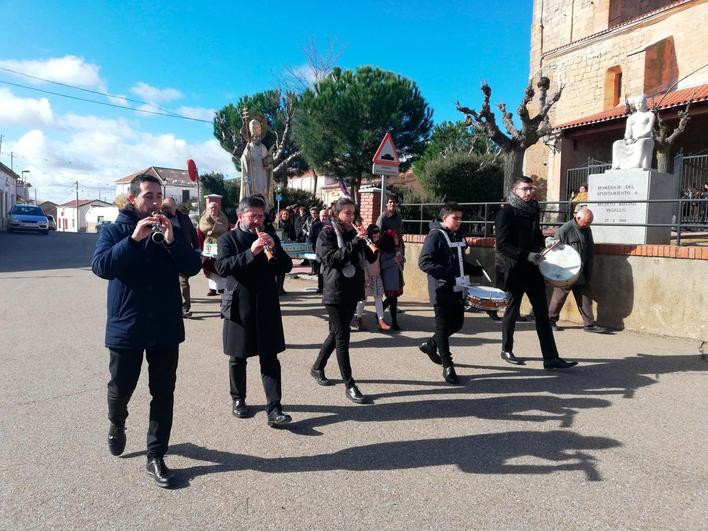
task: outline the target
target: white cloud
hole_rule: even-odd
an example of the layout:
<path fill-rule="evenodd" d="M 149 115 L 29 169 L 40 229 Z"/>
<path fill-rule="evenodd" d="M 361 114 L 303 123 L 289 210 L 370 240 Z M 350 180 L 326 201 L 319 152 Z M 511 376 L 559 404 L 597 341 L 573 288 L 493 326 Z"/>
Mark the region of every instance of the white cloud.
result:
<path fill-rule="evenodd" d="M 63 57 L 40 60 L 0 60 L 0 66 L 19 72 L 47 80 L 74 85 L 84 88 L 98 89 L 102 91 L 106 91 L 106 84 L 99 74 L 99 65 L 87 63 L 84 58 L 72 55 L 68 55 Z M 17 76 L 24 80 L 36 84 L 41 81 L 28 79 L 24 76 Z"/>
<path fill-rule="evenodd" d="M 194 107 L 182 106 L 177 109 L 177 113 L 184 116 L 204 120 L 213 121 L 215 114 L 215 110 L 199 107 Z"/>
<path fill-rule="evenodd" d="M 50 103 L 47 98 L 42 97 L 38 99 L 28 98 L 21 98 L 14 95 L 9 89 L 0 87 L 0 123 L 6 126 L 18 125 L 32 127 L 53 125 L 54 117 Z"/>
<path fill-rule="evenodd" d="M 140 98 L 149 102 L 168 102 L 183 98 L 183 95 L 179 90 L 171 88 L 160 89 L 143 82 L 139 82 L 131 88 L 130 91 L 140 97 Z"/>

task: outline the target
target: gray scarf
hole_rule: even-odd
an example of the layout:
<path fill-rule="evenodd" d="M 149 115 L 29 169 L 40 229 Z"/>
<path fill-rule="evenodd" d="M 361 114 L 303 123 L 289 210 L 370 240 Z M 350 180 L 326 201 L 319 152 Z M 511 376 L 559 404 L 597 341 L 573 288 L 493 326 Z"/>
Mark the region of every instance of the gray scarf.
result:
<path fill-rule="evenodd" d="M 525 217 L 533 218 L 537 216 L 539 211 L 539 204 L 534 198 L 528 202 L 525 201 L 512 192 L 511 190 L 507 197 L 508 203 L 521 215 Z"/>

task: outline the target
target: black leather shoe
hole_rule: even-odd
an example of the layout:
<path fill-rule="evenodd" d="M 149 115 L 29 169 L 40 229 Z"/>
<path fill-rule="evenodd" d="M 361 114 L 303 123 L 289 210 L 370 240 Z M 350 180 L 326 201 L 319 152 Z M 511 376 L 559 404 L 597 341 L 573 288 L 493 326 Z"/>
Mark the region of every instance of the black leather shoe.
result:
<path fill-rule="evenodd" d="M 351 386 L 345 389 L 345 394 L 348 399 L 357 404 L 363 404 L 366 402 L 366 398 L 360 391 L 356 385 Z"/>
<path fill-rule="evenodd" d="M 312 368 L 310 370 L 310 374 L 320 386 L 328 386 L 333 383 L 325 376 L 324 370 L 319 370 Z"/>
<path fill-rule="evenodd" d="M 443 367 L 443 378 L 447 383 L 455 385 L 459 384 L 459 382 L 454 366 Z"/>
<path fill-rule="evenodd" d="M 216 290 L 214 289 L 209 289 L 206 295 L 209 296 L 216 296 L 217 294 Z"/>
<path fill-rule="evenodd" d="M 526 364 L 525 360 L 516 357 L 512 352 L 502 351 L 501 354 L 501 358 L 508 363 L 516 365 L 524 365 Z"/>
<path fill-rule="evenodd" d="M 544 361 L 544 369 L 548 370 L 565 369 L 572 367 L 577 365 L 577 362 L 573 361 L 569 362 L 562 359 L 562 358 L 558 357 L 549 361 Z"/>
<path fill-rule="evenodd" d="M 268 426 L 273 427 L 278 427 L 289 423 L 293 420 L 291 416 L 283 413 L 282 410 L 276 408 L 269 413 L 268 412 L 267 421 Z"/>
<path fill-rule="evenodd" d="M 552 322 L 551 325 L 551 329 L 555 332 L 559 332 L 563 330 L 564 329 L 559 326 L 558 326 L 556 322 Z"/>
<path fill-rule="evenodd" d="M 172 487 L 174 483 L 174 478 L 172 472 L 166 465 L 163 458 L 148 458 L 146 466 L 147 474 L 153 478 L 157 486 L 164 488 Z"/>
<path fill-rule="evenodd" d="M 191 318 L 192 316 L 192 312 L 188 310 L 183 310 L 182 313 L 182 317 L 185 318 Z"/>
<path fill-rule="evenodd" d="M 442 361 L 440 357 L 437 352 L 436 348 L 428 342 L 426 341 L 419 346 L 419 349 L 429 357 L 432 362 L 438 365 L 442 365 Z"/>
<path fill-rule="evenodd" d="M 240 418 L 246 418 L 249 416 L 250 412 L 245 400 L 246 399 L 238 399 L 233 401 L 232 412 L 233 416 Z"/>
<path fill-rule="evenodd" d="M 488 311 L 487 313 L 490 318 L 495 321 L 501 321 L 502 319 L 498 314 L 498 312 L 496 311 Z"/>
<path fill-rule="evenodd" d="M 596 333 L 604 334 L 609 332 L 609 330 L 596 324 L 592 324 L 594 325 L 585 326 L 584 329 L 585 332 Z"/>
<path fill-rule="evenodd" d="M 116 456 L 120 456 L 124 451 L 126 443 L 126 435 L 124 426 L 117 426 L 111 423 L 108 436 L 108 445 L 111 455 Z"/>

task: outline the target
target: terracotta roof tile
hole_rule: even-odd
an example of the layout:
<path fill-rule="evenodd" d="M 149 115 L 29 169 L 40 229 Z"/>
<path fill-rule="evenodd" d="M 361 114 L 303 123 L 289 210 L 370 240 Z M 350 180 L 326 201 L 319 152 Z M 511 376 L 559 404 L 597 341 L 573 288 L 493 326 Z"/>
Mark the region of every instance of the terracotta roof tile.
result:
<path fill-rule="evenodd" d="M 684 89 L 669 93 L 665 97 L 658 95 L 648 99 L 648 108 L 653 108 L 655 99 L 660 103 L 658 109 L 666 109 L 681 106 L 691 102 L 701 102 L 708 101 L 708 84 L 697 86 Z M 601 122 L 605 122 L 621 118 L 626 116 L 625 106 L 622 105 L 615 108 L 554 126 L 554 130 L 562 130 L 589 125 Z"/>

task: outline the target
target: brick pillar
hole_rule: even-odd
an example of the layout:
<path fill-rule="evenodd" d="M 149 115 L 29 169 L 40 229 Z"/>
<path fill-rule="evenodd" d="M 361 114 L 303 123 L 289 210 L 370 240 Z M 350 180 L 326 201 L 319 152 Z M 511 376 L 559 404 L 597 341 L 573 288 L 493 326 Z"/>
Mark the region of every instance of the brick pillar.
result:
<path fill-rule="evenodd" d="M 375 223 L 380 214 L 381 202 L 381 194 L 380 190 L 371 189 L 373 190 L 361 190 L 360 195 L 360 214 L 362 218 L 362 224 L 365 226 Z"/>

